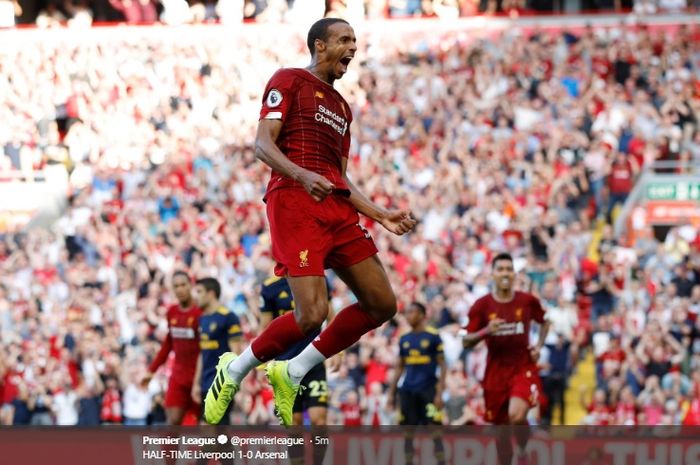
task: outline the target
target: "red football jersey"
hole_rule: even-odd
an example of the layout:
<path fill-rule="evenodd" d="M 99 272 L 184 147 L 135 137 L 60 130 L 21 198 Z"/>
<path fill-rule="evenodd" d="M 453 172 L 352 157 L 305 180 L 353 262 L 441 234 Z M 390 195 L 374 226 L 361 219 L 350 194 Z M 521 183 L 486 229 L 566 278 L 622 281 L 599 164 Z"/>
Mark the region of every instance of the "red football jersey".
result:
<path fill-rule="evenodd" d="M 198 330 L 201 311 L 198 307 L 193 306 L 183 311 L 177 303 L 169 307 L 167 311 L 167 317 L 169 329 L 168 335 L 162 344 L 159 352 L 149 367 L 150 372 L 155 372 L 166 360 L 171 350 L 175 353 L 174 368 L 171 377 L 178 377 L 178 379 L 192 381 L 196 367 L 197 358 L 200 350 Z"/>
<path fill-rule="evenodd" d="M 513 300 L 507 303 L 498 302 L 489 294 L 477 300 L 470 309 L 467 329 L 469 333 L 476 332 L 487 326 L 490 320 L 499 318 L 505 321 L 499 331 L 485 338 L 488 349 L 487 363 L 483 383 L 484 389 L 500 390 L 504 385 L 504 379 L 510 379 L 517 373 L 527 369 L 537 372 L 536 366 L 532 361 L 528 350 L 529 344 L 530 322 L 544 323 L 545 312 L 537 298 L 530 294 L 516 291 Z"/>
<path fill-rule="evenodd" d="M 343 414 L 344 418 L 343 422 L 344 426 L 362 426 L 361 407 L 357 404 L 348 404 L 342 403 L 340 409 Z"/>
<path fill-rule="evenodd" d="M 267 84 L 263 98 L 260 119 L 274 119 L 281 120 L 283 124 L 276 143 L 282 152 L 294 163 L 304 168 L 321 174 L 333 183 L 338 190 L 349 190 L 342 178 L 342 158 L 348 156 L 350 144 L 350 125 L 353 119 L 350 107 L 342 96 L 329 84 L 321 80 L 306 69 L 296 68 L 285 68 L 277 71 Z M 278 173 L 273 171 L 267 189 L 267 193 L 282 187 L 303 187 L 299 183 Z"/>

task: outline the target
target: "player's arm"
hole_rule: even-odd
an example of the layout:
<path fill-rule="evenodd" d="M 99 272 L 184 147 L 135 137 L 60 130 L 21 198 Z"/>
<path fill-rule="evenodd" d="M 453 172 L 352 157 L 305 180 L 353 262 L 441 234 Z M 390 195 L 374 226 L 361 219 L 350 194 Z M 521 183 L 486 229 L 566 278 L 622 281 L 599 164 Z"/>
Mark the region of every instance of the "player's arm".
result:
<path fill-rule="evenodd" d="M 201 395 L 201 383 L 202 361 L 202 357 L 201 352 L 197 357 L 195 372 L 192 385 L 191 394 L 192 399 L 197 403 L 200 404 L 202 400 Z"/>
<path fill-rule="evenodd" d="M 682 363 L 685 357 L 686 352 L 684 346 L 676 340 L 672 334 L 668 333 L 664 336 L 664 339 L 669 345 L 673 352 L 670 359 L 671 363 L 675 365 Z"/>
<path fill-rule="evenodd" d="M 302 184 L 305 189 L 315 200 L 320 201 L 332 192 L 334 186 L 330 181 L 320 174 L 307 170 L 292 162 L 279 148 L 275 143 L 280 133 L 283 124 L 282 120 L 276 119 L 260 119 L 258 127 L 255 145 L 255 151 L 256 157 L 275 171 Z"/>
<path fill-rule="evenodd" d="M 467 334 L 463 338 L 463 348 L 472 348 L 485 338 L 496 332 L 504 321 L 504 320 L 497 318 L 489 321 L 487 324 L 476 330 L 467 329 Z M 470 328 L 471 326 L 471 320 L 470 322 Z"/>
<path fill-rule="evenodd" d="M 94 389 L 92 393 L 93 396 L 100 395 L 104 392 L 105 388 L 105 387 L 104 383 L 100 374 L 98 372 L 94 378 Z"/>
<path fill-rule="evenodd" d="M 544 345 L 551 323 L 547 317 L 539 299 L 533 297 L 534 301 L 533 302 L 534 308 L 532 313 L 535 321 L 541 325 L 538 340 L 535 346 L 530 348 L 531 358 L 535 364 L 539 359 L 539 355 L 541 350 Z"/>
<path fill-rule="evenodd" d="M 172 337 L 169 329 L 168 334 L 164 340 L 161 344 L 159 351 L 154 359 L 149 366 L 147 374 L 142 381 L 142 384 L 147 385 L 151 380 L 153 375 L 158 369 L 167 359 L 169 354 L 172 349 Z"/>
<path fill-rule="evenodd" d="M 537 343 L 537 346 L 541 348 L 543 347 L 550 328 L 551 328 L 551 322 L 547 319 L 545 319 L 541 326 Z"/>
<path fill-rule="evenodd" d="M 548 333 L 552 323 L 548 320 L 546 320 L 541 324 L 541 328 L 539 333 L 538 340 L 535 346 L 531 348 L 531 357 L 533 362 L 537 363 L 539 359 L 540 352 L 543 347 Z"/>
<path fill-rule="evenodd" d="M 347 175 L 347 157 L 342 157 L 342 175 L 351 193 L 350 200 L 357 211 L 370 218 L 380 223 L 385 228 L 391 232 L 398 235 L 402 235 L 412 230 L 417 223 L 409 210 L 388 210 L 373 202 L 357 188 Z"/>

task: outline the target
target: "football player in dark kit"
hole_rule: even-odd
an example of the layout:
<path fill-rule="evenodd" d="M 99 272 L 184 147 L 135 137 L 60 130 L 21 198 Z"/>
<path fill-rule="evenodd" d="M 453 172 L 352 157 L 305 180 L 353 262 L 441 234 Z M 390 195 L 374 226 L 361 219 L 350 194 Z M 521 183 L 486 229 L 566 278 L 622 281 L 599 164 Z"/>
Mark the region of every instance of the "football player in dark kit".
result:
<path fill-rule="evenodd" d="M 213 385 L 217 390 L 223 381 L 215 379 L 216 371 L 216 365 L 220 356 L 229 351 L 239 353 L 242 349 L 243 341 L 239 319 L 234 313 L 220 303 L 221 287 L 219 283 L 215 278 L 208 277 L 197 280 L 194 290 L 195 299 L 202 310 L 202 314 L 199 321 L 200 346 L 201 354 L 198 360 L 193 389 L 193 397 L 200 397 L 203 391 Z M 217 424 L 228 425 L 229 421 L 230 406 Z"/>
<path fill-rule="evenodd" d="M 426 307 L 418 302 L 414 302 L 407 309 L 406 318 L 412 330 L 399 338 L 399 361 L 394 378 L 389 388 L 388 399 L 389 406 L 394 404 L 398 383 L 403 376 L 403 382 L 398 389 L 400 412 L 400 425 L 415 426 L 442 425 L 442 394 L 445 386 L 446 366 L 443 353 L 443 342 L 436 329 L 426 324 Z M 434 434 L 434 451 L 438 465 L 444 464 L 444 449 L 439 430 L 435 429 Z M 413 464 L 413 429 L 408 429 L 406 433 L 405 451 L 407 465 Z"/>

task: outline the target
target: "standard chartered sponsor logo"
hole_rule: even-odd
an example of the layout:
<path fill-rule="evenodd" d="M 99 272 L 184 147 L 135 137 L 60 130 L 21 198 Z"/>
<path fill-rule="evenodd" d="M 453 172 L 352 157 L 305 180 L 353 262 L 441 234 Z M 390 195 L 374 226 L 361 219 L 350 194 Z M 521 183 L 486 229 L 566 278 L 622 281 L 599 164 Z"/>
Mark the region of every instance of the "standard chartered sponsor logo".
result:
<path fill-rule="evenodd" d="M 492 335 L 497 336 L 504 336 L 516 334 L 524 334 L 524 325 L 521 321 L 516 323 L 505 323 L 500 326 L 498 330 Z"/>
<path fill-rule="evenodd" d="M 315 121 L 321 122 L 330 126 L 335 130 L 342 136 L 344 136 L 347 130 L 347 121 L 342 117 L 336 113 L 328 109 L 322 105 L 319 105 L 317 112 L 315 115 Z"/>
<path fill-rule="evenodd" d="M 171 327 L 171 333 L 173 338 L 182 339 L 195 339 L 195 333 L 192 328 L 176 327 Z"/>

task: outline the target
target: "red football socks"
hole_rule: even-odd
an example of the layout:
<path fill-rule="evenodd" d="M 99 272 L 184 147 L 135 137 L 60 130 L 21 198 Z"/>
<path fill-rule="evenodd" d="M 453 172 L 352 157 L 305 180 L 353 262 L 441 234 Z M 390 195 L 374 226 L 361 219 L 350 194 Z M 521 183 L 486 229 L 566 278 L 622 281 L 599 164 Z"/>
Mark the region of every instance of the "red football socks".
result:
<path fill-rule="evenodd" d="M 273 319 L 264 331 L 252 342 L 251 347 L 254 356 L 263 363 L 275 358 L 282 353 L 293 344 L 304 339 L 305 335 L 302 333 L 297 324 L 293 312 L 289 312 L 277 318 Z"/>
<path fill-rule="evenodd" d="M 369 314 L 361 310 L 359 304 L 356 303 L 342 310 L 325 329 L 313 343 L 317 350 L 327 358 L 332 356 L 351 346 L 360 339 L 361 336 L 378 327 L 379 325 Z"/>

